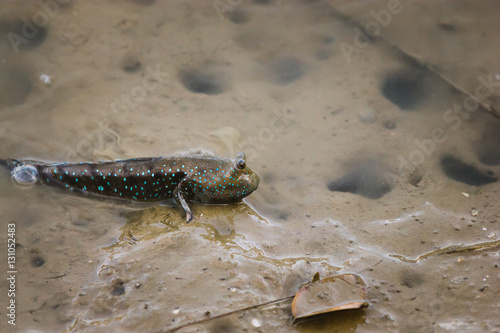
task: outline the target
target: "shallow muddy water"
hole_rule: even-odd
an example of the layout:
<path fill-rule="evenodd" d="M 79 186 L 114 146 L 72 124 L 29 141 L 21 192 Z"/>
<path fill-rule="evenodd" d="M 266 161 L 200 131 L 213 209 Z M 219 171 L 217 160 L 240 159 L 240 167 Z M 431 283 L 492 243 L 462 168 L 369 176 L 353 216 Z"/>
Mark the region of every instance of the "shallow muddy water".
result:
<path fill-rule="evenodd" d="M 248 164 L 261 178 L 259 189 L 237 205 L 192 205 L 197 219 L 188 224 L 176 203 L 148 206 L 77 196 L 41 185 L 24 189 L 12 182 L 8 171 L 0 168 L 0 268 L 0 332 L 167 332 L 180 327 L 179 332 L 498 332 L 500 304 L 500 188 L 498 180 L 500 173 L 500 80 L 497 33 L 500 7 L 496 1 L 206 1 L 50 1 L 0 1 L 0 157 L 76 162 L 208 152 L 232 158 L 244 150 Z M 293 326 L 289 300 L 241 311 L 237 310 L 292 296 L 319 271 L 321 277 L 354 272 L 368 284 L 368 309 L 336 313 Z M 15 237 L 15 273 L 9 273 L 7 243 Z M 11 322 L 9 305 L 15 300 L 15 327 Z"/>

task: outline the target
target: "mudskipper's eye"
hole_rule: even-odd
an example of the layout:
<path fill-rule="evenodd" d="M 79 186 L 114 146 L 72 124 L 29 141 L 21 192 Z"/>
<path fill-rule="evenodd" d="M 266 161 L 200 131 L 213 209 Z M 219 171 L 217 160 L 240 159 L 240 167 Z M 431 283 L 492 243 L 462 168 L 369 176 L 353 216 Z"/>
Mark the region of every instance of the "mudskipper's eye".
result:
<path fill-rule="evenodd" d="M 246 164 L 244 160 L 242 159 L 241 159 L 237 161 L 236 164 L 237 168 L 241 170 L 245 168 L 246 166 Z"/>
<path fill-rule="evenodd" d="M 246 165 L 245 160 L 245 154 L 241 152 L 239 152 L 235 160 L 235 169 L 237 169 L 241 170 L 245 169 Z"/>

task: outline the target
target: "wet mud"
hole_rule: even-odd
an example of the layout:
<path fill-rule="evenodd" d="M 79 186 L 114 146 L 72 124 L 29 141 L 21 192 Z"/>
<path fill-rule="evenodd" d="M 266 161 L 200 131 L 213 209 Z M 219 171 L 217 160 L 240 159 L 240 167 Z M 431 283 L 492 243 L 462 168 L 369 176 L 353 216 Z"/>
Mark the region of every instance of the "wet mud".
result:
<path fill-rule="evenodd" d="M 176 202 L 148 205 L 84 197 L 42 186 L 22 186 L 13 182 L 9 173 L 0 166 L 0 244 L 7 244 L 10 225 L 15 224 L 16 327 L 8 323 L 9 280 L 0 278 L 0 332 L 173 332 L 296 332 L 391 332 L 497 332 L 500 328 L 495 309 L 499 308 L 500 171 L 498 127 L 500 120 L 478 102 L 494 105 L 500 95 L 496 30 L 500 9 L 494 1 L 479 3 L 467 1 L 402 1 L 398 7 L 383 1 L 254 1 L 177 2 L 129 0 L 118 2 L 61 1 L 34 2 L 4 2 L 5 12 L 0 18 L 0 158 L 27 158 L 46 161 L 77 162 L 212 152 L 229 158 L 244 150 L 248 166 L 260 176 L 259 190 L 235 205 L 191 205 L 196 219 L 188 224 Z M 358 274 L 368 285 L 366 309 L 330 314 L 293 326 L 289 298 L 318 273 L 322 278 L 347 273 Z M 7 252 L 5 245 L 0 251 L 0 265 L 6 278 Z M 285 300 L 264 306 L 257 305 L 281 299 Z"/>

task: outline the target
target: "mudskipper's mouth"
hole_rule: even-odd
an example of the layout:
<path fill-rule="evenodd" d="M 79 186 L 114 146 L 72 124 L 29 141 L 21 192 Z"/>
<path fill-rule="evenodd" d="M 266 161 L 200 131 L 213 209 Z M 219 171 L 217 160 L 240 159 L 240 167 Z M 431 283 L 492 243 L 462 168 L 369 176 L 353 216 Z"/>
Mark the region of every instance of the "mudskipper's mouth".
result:
<path fill-rule="evenodd" d="M 254 186 L 254 189 L 257 189 L 260 182 L 260 179 L 257 174 L 253 173 L 255 174 L 252 174 L 251 184 Z"/>
<path fill-rule="evenodd" d="M 241 181 L 246 183 L 252 191 L 256 190 L 260 182 L 260 180 L 256 173 L 250 173 L 252 174 L 247 174 L 240 176 Z"/>

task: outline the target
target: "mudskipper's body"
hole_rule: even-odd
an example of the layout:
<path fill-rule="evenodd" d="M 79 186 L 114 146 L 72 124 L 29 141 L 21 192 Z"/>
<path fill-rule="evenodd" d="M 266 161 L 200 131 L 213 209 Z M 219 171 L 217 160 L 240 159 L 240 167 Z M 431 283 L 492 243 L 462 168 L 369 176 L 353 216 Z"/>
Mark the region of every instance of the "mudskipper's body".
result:
<path fill-rule="evenodd" d="M 257 189 L 259 182 L 259 178 L 251 169 L 246 166 L 244 153 L 240 153 L 235 160 L 213 156 L 187 156 L 144 158 L 91 163 L 47 163 L 25 160 L 2 160 L 1 162 L 9 167 L 14 179 L 21 184 L 32 184 L 38 182 L 60 187 L 79 192 L 128 200 L 145 202 L 162 201 L 173 198 L 181 204 L 186 214 L 187 222 L 191 221 L 193 217 L 187 201 L 222 204 L 237 202 Z"/>

